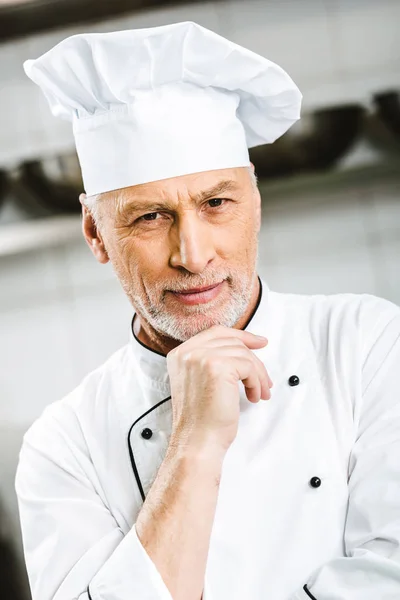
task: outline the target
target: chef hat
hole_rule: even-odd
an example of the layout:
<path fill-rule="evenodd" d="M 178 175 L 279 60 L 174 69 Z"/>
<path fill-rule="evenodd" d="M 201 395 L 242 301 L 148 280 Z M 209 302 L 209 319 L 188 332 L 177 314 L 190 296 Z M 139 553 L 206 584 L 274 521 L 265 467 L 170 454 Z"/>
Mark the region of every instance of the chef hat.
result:
<path fill-rule="evenodd" d="M 302 94 L 286 72 L 276 64 L 192 22 L 185 22 L 160 27 L 105 33 L 80 34 L 69 37 L 35 60 L 24 62 L 25 73 L 42 88 L 54 115 L 71 120 L 86 192 L 90 195 L 157 180 L 198 172 L 250 165 L 248 148 L 276 141 L 299 117 Z"/>

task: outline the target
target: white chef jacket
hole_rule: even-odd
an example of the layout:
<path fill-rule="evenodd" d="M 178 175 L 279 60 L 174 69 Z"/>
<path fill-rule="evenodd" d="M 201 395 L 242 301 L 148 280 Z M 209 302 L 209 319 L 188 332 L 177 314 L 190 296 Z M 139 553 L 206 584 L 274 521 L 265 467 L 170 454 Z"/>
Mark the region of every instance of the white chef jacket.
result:
<path fill-rule="evenodd" d="M 262 280 L 262 295 L 246 330 L 268 337 L 269 346 L 255 352 L 266 366 L 274 383 L 270 402 L 249 403 L 241 383 L 239 433 L 225 456 L 205 575 L 203 600 L 400 600 L 400 308 L 376 296 L 347 294 L 307 296 L 272 292 Z M 132 334 L 129 343 L 91 374 L 67 397 L 49 406 L 24 436 L 16 480 L 26 562 L 34 600 L 171 600 L 171 596 L 158 571 L 136 535 L 135 521 L 167 450 L 172 424 L 170 389 L 165 357 L 142 345 Z"/>

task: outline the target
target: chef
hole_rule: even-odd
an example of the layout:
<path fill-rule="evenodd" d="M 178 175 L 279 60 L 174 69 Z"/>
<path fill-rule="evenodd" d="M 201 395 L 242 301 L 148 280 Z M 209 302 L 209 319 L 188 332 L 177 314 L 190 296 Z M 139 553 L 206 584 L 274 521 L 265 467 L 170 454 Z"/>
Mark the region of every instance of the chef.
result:
<path fill-rule="evenodd" d="M 390 302 L 370 295 L 302 295 L 274 293 L 257 274 L 257 238 L 260 227 L 260 197 L 247 148 L 276 140 L 299 118 L 301 93 L 281 67 L 191 22 L 148 29 L 72 36 L 36 60 L 25 62 L 26 74 L 43 89 L 54 115 L 71 119 L 86 190 L 81 197 L 84 236 L 98 262 L 111 262 L 134 309 L 129 341 L 66 397 L 49 406 L 24 436 L 16 480 L 26 563 L 34 600 L 399 600 L 400 594 L 400 309 Z"/>

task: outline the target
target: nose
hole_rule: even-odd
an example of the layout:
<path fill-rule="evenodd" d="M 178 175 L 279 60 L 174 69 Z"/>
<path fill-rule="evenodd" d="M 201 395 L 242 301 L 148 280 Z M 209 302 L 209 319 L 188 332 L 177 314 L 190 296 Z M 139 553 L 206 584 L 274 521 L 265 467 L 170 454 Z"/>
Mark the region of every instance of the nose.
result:
<path fill-rule="evenodd" d="M 196 211 L 189 210 L 179 219 L 170 231 L 171 238 L 171 246 L 170 265 L 176 268 L 181 267 L 193 273 L 201 273 L 215 256 L 215 250 L 212 232 L 210 226 L 197 215 Z"/>

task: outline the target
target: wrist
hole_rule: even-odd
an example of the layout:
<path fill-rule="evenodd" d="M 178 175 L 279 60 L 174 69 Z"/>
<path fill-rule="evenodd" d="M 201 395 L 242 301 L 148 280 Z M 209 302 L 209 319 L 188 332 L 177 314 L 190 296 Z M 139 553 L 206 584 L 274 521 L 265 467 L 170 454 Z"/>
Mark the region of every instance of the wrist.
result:
<path fill-rule="evenodd" d="M 222 464 L 227 450 L 220 445 L 211 440 L 205 440 L 201 442 L 191 443 L 179 437 L 171 436 L 167 453 L 168 457 L 181 461 L 190 465 L 196 463 L 199 467 L 203 466 L 204 468 L 218 471 L 222 469 Z"/>

